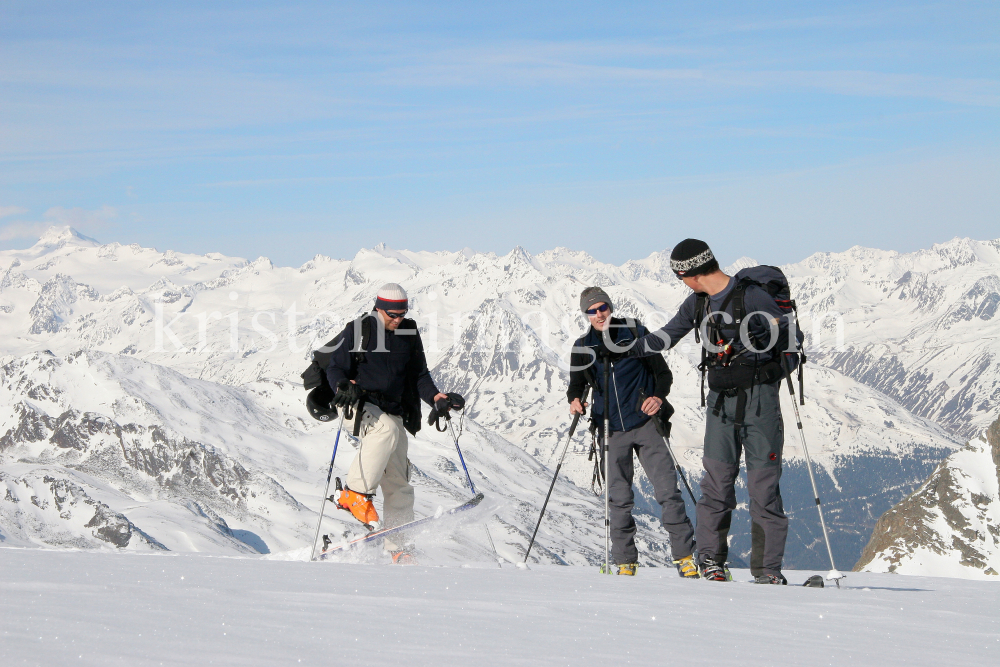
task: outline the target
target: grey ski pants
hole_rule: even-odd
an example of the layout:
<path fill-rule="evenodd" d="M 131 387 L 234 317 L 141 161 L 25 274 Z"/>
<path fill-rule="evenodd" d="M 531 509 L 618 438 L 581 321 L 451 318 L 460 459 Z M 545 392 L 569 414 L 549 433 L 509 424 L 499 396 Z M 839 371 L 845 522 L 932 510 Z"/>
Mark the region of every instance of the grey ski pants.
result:
<path fill-rule="evenodd" d="M 752 526 L 751 573 L 756 576 L 762 573 L 780 574 L 788 529 L 788 521 L 783 509 L 779 485 L 783 444 L 783 424 L 779 401 L 780 383 L 753 386 L 748 392 L 743 429 L 738 434 L 732 421 L 736 411 L 737 397 L 726 397 L 718 417 L 712 413 L 718 394 L 712 390 L 707 397 L 708 408 L 703 460 L 705 474 L 701 482 L 701 496 L 697 508 L 697 540 L 700 557 L 711 557 L 719 563 L 728 557 L 728 537 L 732 513 L 736 506 L 735 480 L 738 475 L 741 449 L 745 454 Z"/>
<path fill-rule="evenodd" d="M 686 557 L 693 552 L 693 528 L 687 515 L 678 484 L 676 471 L 668 449 L 650 419 L 643 426 L 624 432 L 612 432 L 609 439 L 609 492 L 612 551 L 614 562 L 618 564 L 638 562 L 638 552 L 635 544 L 636 524 L 632 516 L 634 504 L 633 482 L 634 474 L 633 451 L 637 456 L 653 487 L 656 501 L 660 504 L 662 525 L 670 537 L 671 550 L 675 559 Z"/>

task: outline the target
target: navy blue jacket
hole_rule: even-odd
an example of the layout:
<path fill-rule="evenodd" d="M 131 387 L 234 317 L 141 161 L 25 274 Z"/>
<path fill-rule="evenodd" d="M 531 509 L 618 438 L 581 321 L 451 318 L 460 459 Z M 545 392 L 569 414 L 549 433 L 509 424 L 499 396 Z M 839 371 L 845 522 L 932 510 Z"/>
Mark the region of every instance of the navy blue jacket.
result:
<path fill-rule="evenodd" d="M 612 363 L 609 419 L 611 432 L 629 431 L 642 426 L 651 418 L 639 409 L 640 388 L 648 397 L 654 396 L 666 401 L 672 382 L 672 374 L 662 356 L 657 354 L 644 358 L 621 358 Z M 589 402 L 592 407 L 593 419 L 603 420 L 604 408 L 604 360 L 596 358 L 584 348 L 593 349 L 600 346 L 601 333 L 591 327 L 585 335 L 576 341 L 571 357 L 570 381 L 567 396 L 569 402 L 582 397 L 589 379 L 597 385 Z M 611 336 L 616 345 L 625 346 L 635 339 L 625 319 L 611 318 Z M 637 320 L 631 320 L 640 338 L 648 333 L 647 329 Z"/>

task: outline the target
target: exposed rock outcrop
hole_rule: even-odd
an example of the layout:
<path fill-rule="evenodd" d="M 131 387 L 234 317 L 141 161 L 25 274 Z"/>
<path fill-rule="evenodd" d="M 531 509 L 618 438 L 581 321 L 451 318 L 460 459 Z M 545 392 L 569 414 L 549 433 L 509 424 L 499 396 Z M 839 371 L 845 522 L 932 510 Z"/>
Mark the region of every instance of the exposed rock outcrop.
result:
<path fill-rule="evenodd" d="M 880 517 L 869 542 L 856 566 L 855 571 L 882 571 L 916 574 L 995 578 L 1000 570 L 1000 418 L 983 435 L 944 460 L 921 487 Z"/>

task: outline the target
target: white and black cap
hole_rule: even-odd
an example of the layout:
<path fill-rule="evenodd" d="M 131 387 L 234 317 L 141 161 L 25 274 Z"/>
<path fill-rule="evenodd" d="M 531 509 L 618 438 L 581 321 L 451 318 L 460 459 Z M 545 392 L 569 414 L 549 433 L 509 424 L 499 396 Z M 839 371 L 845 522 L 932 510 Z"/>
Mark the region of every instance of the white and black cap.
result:
<path fill-rule="evenodd" d="M 683 278 L 712 272 L 718 268 L 718 264 L 709 246 L 703 241 L 695 239 L 685 239 L 674 247 L 670 259 L 671 270 L 679 277 Z"/>
<path fill-rule="evenodd" d="M 393 283 L 389 283 L 382 286 L 377 293 L 375 307 L 378 309 L 390 311 L 404 311 L 408 310 L 408 298 L 406 292 L 399 284 Z"/>

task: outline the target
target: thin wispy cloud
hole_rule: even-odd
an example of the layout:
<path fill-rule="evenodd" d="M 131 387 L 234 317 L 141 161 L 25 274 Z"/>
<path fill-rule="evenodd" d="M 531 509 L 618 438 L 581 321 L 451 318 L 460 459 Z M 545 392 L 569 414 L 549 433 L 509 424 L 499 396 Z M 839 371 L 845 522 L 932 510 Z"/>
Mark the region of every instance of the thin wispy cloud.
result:
<path fill-rule="evenodd" d="M 46 230 L 54 226 L 70 226 L 80 231 L 92 232 L 106 227 L 118 217 L 118 210 L 114 207 L 106 205 L 94 210 L 87 210 L 78 207 L 68 208 L 58 206 L 49 208 L 43 215 L 41 220 L 12 222 L 0 227 L 0 241 L 37 238 L 43 234 Z M 29 210 L 19 207 L 0 207 L 0 217 L 4 217 L 4 209 L 18 209 L 13 213 L 21 215 Z"/>
<path fill-rule="evenodd" d="M 4 206 L 0 205 L 0 218 L 27 213 L 28 209 L 18 206 Z"/>
<path fill-rule="evenodd" d="M 435 87 L 511 85 L 532 87 L 542 85 L 577 86 L 582 85 L 624 86 L 635 85 L 699 85 L 721 89 L 765 86 L 777 89 L 813 88 L 837 94 L 871 98 L 902 97 L 933 99 L 956 104 L 995 107 L 1000 106 L 1000 81 L 991 79 L 954 78 L 917 74 L 856 70 L 817 69 L 811 70 L 737 69 L 713 66 L 701 67 L 666 67 L 595 63 L 569 57 L 598 53 L 605 55 L 617 54 L 655 53 L 655 49 L 637 50 L 629 43 L 619 51 L 612 45 L 603 45 L 599 51 L 586 48 L 549 48 L 517 45 L 445 50 L 425 57 L 410 57 L 406 64 L 384 69 L 373 77 L 386 85 Z"/>
<path fill-rule="evenodd" d="M 47 229 L 52 226 L 51 223 L 33 222 L 13 222 L 0 227 L 0 241 L 8 241 L 29 238 L 38 238 Z"/>
<path fill-rule="evenodd" d="M 37 232 L 31 225 L 68 224 L 85 229 L 125 227 L 153 245 L 257 256 L 261 245 L 297 249 L 294 239 L 318 231 L 364 243 L 376 241 L 389 222 L 401 229 L 427 222 L 426 232 L 412 236 L 414 249 L 460 245 L 500 251 L 525 242 L 514 220 L 533 219 L 532 235 L 550 215 L 554 238 L 570 232 L 575 211 L 589 209 L 589 192 L 604 191 L 606 207 L 599 209 L 617 231 L 622 213 L 669 190 L 691 190 L 684 209 L 696 219 L 693 202 L 708 195 L 696 185 L 737 174 L 791 174 L 888 155 L 902 164 L 913 151 L 929 155 L 1000 149 L 999 6 L 892 2 L 874 5 L 838 0 L 820 3 L 633 3 L 627 12 L 606 3 L 573 2 L 572 11 L 546 3 L 383 3 L 377 12 L 362 4 L 263 0 L 252 7 L 197 4 L 135 5 L 127 14 L 105 4 L 63 3 L 57 13 L 31 2 L 4 16 L 0 69 L 0 199 L 47 215 L 9 214 L 6 238 Z M 787 202 L 789 218 L 809 219 L 814 213 L 790 180 L 776 179 L 774 202 Z M 982 218 L 982 208 L 963 204 L 946 220 L 950 228 Z M 591 233 L 572 237 L 608 252 L 626 242 L 602 237 L 595 223 Z M 970 201 L 992 201 L 982 178 L 969 193 Z M 436 237 L 439 220 L 472 221 Z M 305 256 L 274 259 L 293 265 Z"/>

